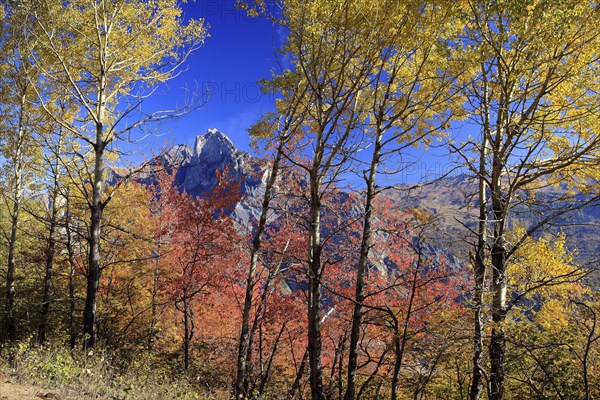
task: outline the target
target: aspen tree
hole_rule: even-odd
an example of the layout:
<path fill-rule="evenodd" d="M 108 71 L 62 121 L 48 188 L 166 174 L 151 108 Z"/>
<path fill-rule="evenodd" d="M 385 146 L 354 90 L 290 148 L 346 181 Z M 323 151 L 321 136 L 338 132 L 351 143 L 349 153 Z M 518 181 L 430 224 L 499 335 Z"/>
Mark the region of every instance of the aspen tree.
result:
<path fill-rule="evenodd" d="M 596 161 L 600 142 L 597 120 L 600 104 L 598 100 L 598 49 L 600 45 L 600 11 L 594 2 L 565 1 L 544 1 L 486 0 L 469 2 L 463 37 L 459 45 L 464 52 L 465 68 L 474 71 L 474 77 L 465 90 L 475 120 L 481 127 L 481 140 L 471 139 L 453 146 L 468 168 L 479 180 L 480 224 L 475 252 L 476 307 L 480 312 L 484 277 L 490 273 L 492 294 L 491 309 L 492 331 L 489 346 L 489 371 L 483 370 L 482 315 L 478 311 L 476 317 L 474 367 L 471 400 L 482 398 L 483 376 L 487 376 L 489 397 L 493 400 L 505 399 L 506 332 L 504 325 L 512 304 L 508 289 L 510 260 L 527 239 L 569 212 L 590 202 L 573 195 L 578 190 L 587 190 L 588 184 L 598 178 Z M 532 212 L 538 212 L 538 218 L 519 238 L 509 241 L 507 235 L 517 206 L 529 206 Z M 535 193 L 546 186 L 559 184 L 572 189 L 566 197 L 547 199 L 545 205 L 535 202 Z"/>
<path fill-rule="evenodd" d="M 181 7 L 177 2 L 168 0 L 134 1 L 107 1 L 77 0 L 69 2 L 49 0 L 45 1 L 22 1 L 30 14 L 32 31 L 35 35 L 37 50 L 35 54 L 38 69 L 47 85 L 58 88 L 70 94 L 79 107 L 79 112 L 74 124 L 55 119 L 83 149 L 75 154 L 87 165 L 86 175 L 78 189 L 87 201 L 90 222 L 86 301 L 83 318 L 84 347 L 94 347 L 98 284 L 101 272 L 101 241 L 103 212 L 119 185 L 108 192 L 104 185 L 106 164 L 109 158 L 118 156 L 117 142 L 130 139 L 144 123 L 177 116 L 198 106 L 197 100 L 176 111 L 165 110 L 149 114 L 143 113 L 140 107 L 144 99 L 151 95 L 159 85 L 175 77 L 190 53 L 201 45 L 206 35 L 205 28 L 201 20 L 191 20 L 184 24 Z M 45 93 L 37 93 L 47 112 L 52 115 Z"/>

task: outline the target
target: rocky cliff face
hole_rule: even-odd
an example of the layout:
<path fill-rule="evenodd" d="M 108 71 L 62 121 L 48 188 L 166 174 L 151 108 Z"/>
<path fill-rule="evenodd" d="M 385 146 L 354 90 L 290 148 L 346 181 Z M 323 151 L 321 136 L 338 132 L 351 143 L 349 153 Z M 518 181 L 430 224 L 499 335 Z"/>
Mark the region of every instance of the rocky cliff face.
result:
<path fill-rule="evenodd" d="M 251 216 L 255 215 L 260 211 L 251 205 L 260 197 L 264 190 L 263 181 L 265 170 L 265 166 L 263 161 L 237 149 L 226 135 L 216 129 L 209 129 L 205 134 L 197 136 L 193 147 L 185 145 L 177 145 L 173 147 L 162 156 L 159 162 L 176 171 L 175 182 L 181 189 L 195 196 L 201 196 L 211 190 L 217 183 L 217 172 L 228 170 L 229 176 L 241 184 L 241 189 L 246 199 L 235 206 L 234 214 L 241 224 L 247 224 Z"/>
<path fill-rule="evenodd" d="M 230 176 L 241 183 L 244 193 L 252 192 L 261 184 L 262 166 L 260 160 L 248 154 L 237 149 L 226 135 L 216 129 L 210 129 L 204 134 L 197 137 L 194 146 L 180 145 L 175 146 L 164 155 L 162 160 L 164 164 L 177 170 L 176 175 L 176 184 L 188 193 L 195 195 L 201 195 L 209 190 L 217 184 L 216 172 L 229 168 Z"/>

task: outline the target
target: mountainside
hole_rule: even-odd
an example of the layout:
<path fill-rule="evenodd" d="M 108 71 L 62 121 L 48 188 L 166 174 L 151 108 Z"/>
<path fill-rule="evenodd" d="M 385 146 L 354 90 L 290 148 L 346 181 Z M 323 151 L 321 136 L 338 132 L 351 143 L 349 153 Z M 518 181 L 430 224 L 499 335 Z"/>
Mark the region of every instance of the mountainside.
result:
<path fill-rule="evenodd" d="M 217 184 L 217 172 L 228 170 L 228 174 L 231 178 L 240 183 L 242 192 L 249 200 L 261 195 L 263 187 L 264 163 L 259 159 L 245 152 L 238 150 L 227 136 L 216 129 L 209 129 L 205 134 L 197 136 L 193 147 L 185 145 L 177 145 L 173 147 L 160 157 L 159 163 L 167 166 L 176 171 L 175 182 L 181 190 L 196 196 L 201 196 Z M 249 205 L 251 201 L 244 201 L 237 205 L 234 212 L 240 221 L 248 221 L 249 215 L 259 212 Z"/>
<path fill-rule="evenodd" d="M 438 228 L 430 236 L 432 244 L 448 250 L 460 258 L 465 260 L 468 256 L 469 244 L 474 240 L 472 230 L 476 229 L 478 218 L 477 200 L 475 196 L 477 189 L 477 182 L 472 178 L 465 175 L 457 175 L 416 186 L 406 186 L 404 191 L 394 192 L 391 198 L 402 208 L 421 208 L 432 214 L 436 219 Z M 562 233 L 566 235 L 568 248 L 573 251 L 575 260 L 583 264 L 597 262 L 600 251 L 600 205 L 586 207 L 567 214 L 556 220 L 548 229 L 553 233 Z M 519 226 L 528 228 L 554 211 L 567 205 L 563 197 L 566 190 L 552 186 L 546 186 L 535 192 L 535 201 L 527 202 L 530 193 L 519 193 L 515 201 L 519 203 L 515 208 L 512 217 L 508 222 L 509 226 Z M 581 194 L 580 199 L 586 198 Z"/>
<path fill-rule="evenodd" d="M 204 134 L 196 137 L 194 146 L 180 145 L 174 146 L 161 157 L 161 163 L 176 169 L 176 184 L 189 193 L 195 195 L 201 195 L 216 185 L 216 172 L 229 168 L 229 173 L 232 178 L 242 182 L 244 194 L 261 184 L 262 161 L 246 153 L 237 149 L 226 135 L 216 129 L 210 129 Z"/>
<path fill-rule="evenodd" d="M 255 206 L 262 195 L 265 166 L 262 160 L 237 149 L 226 135 L 216 129 L 210 129 L 204 134 L 197 137 L 194 146 L 180 145 L 175 146 L 162 156 L 160 162 L 176 170 L 176 184 L 183 190 L 195 195 L 201 195 L 216 185 L 216 172 L 229 168 L 229 175 L 242 184 L 242 190 L 246 197 L 234 210 L 236 217 L 242 224 L 248 222 L 250 215 L 257 215 L 259 210 Z M 400 210 L 415 208 L 424 209 L 436 218 L 436 227 L 429 232 L 429 240 L 434 252 L 442 249 L 458 259 L 467 260 L 472 236 L 468 229 L 476 228 L 477 216 L 476 202 L 472 195 L 476 192 L 476 181 L 464 175 L 459 175 L 446 178 L 400 191 L 390 193 L 391 198 Z M 576 260 L 582 262 L 591 262 L 600 252 L 600 206 L 586 208 L 568 215 L 551 228 L 554 233 L 563 232 L 567 235 L 569 248 L 574 251 Z M 554 207 L 560 206 L 560 198 L 563 191 L 554 187 L 547 187 L 536 193 L 537 209 L 519 206 L 509 224 L 529 227 Z M 521 194 L 522 198 L 528 194 Z"/>

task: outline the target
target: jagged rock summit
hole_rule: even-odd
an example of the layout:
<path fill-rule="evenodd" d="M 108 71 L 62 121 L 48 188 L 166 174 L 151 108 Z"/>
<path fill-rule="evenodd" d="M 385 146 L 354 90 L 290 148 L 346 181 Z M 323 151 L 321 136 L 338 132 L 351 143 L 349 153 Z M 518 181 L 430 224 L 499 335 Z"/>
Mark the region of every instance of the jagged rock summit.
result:
<path fill-rule="evenodd" d="M 207 163 L 218 163 L 227 160 L 231 160 L 241 152 L 235 147 L 229 138 L 223 133 L 214 128 L 209 130 L 204 134 L 196 137 L 194 147 L 193 157 Z"/>
<path fill-rule="evenodd" d="M 228 136 L 216 129 L 209 129 L 205 134 L 196 137 L 193 148 L 186 145 L 177 145 L 170 149 L 163 157 L 162 162 L 167 165 L 176 169 L 176 175 L 175 182 L 180 188 L 193 195 L 203 195 L 217 184 L 216 172 L 229 168 L 229 175 L 242 184 L 242 189 L 246 194 L 256 188 L 261 182 L 261 169 L 260 160 L 236 148 Z"/>

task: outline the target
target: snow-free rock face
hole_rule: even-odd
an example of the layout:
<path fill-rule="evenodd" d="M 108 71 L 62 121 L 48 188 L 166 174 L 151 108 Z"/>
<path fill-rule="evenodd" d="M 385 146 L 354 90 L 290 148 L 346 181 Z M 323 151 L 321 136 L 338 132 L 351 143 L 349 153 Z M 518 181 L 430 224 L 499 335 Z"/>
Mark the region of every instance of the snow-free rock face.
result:
<path fill-rule="evenodd" d="M 193 195 L 201 195 L 212 189 L 217 183 L 217 172 L 228 168 L 230 176 L 242 184 L 242 189 L 245 194 L 260 184 L 260 165 L 259 160 L 244 152 L 237 149 L 226 135 L 216 129 L 210 129 L 204 134 L 197 137 L 193 147 L 182 145 L 175 146 L 166 153 L 163 159 L 167 165 L 177 170 L 175 182 L 180 188 Z"/>
<path fill-rule="evenodd" d="M 164 154 L 161 157 L 160 163 L 165 165 L 172 166 L 177 166 L 189 164 L 191 161 L 193 152 L 189 146 L 181 144 L 174 146 L 170 149 Z"/>
<path fill-rule="evenodd" d="M 209 192 L 217 183 L 217 172 L 228 169 L 228 175 L 241 185 L 241 191 L 245 196 L 245 200 L 236 205 L 234 211 L 235 217 L 241 225 L 248 225 L 250 218 L 258 213 L 257 207 L 251 205 L 264 193 L 264 162 L 257 158 L 236 148 L 230 139 L 223 133 L 216 129 L 209 129 L 206 133 L 197 136 L 193 147 L 185 145 L 175 145 L 161 157 L 160 163 L 176 171 L 175 182 L 180 189 L 195 196 L 202 196 Z"/>
<path fill-rule="evenodd" d="M 233 161 L 241 157 L 241 152 L 237 149 L 226 135 L 216 129 L 210 129 L 204 134 L 195 138 L 193 158 L 209 165 L 214 164 Z"/>

